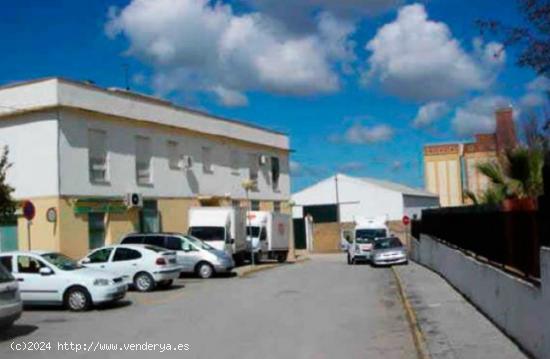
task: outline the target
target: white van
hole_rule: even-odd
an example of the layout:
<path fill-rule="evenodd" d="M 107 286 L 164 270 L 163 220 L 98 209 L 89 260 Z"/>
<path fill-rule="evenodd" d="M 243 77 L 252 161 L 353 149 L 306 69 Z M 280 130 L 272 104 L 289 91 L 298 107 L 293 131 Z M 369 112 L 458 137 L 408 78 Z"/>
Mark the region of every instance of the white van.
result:
<path fill-rule="evenodd" d="M 204 241 L 216 249 L 223 250 L 232 255 L 238 265 L 243 262 L 247 253 L 246 228 L 246 211 L 244 208 L 224 207 L 194 207 L 189 209 L 189 225 L 188 234 Z"/>
<path fill-rule="evenodd" d="M 348 264 L 354 264 L 360 261 L 370 261 L 374 242 L 376 238 L 384 238 L 389 236 L 389 230 L 386 224 L 386 217 L 382 216 L 381 217 L 369 218 L 357 217 L 355 220 L 355 224 L 353 242 L 348 247 L 348 251 L 347 260 Z"/>
<path fill-rule="evenodd" d="M 251 211 L 248 213 L 247 232 L 247 239 L 249 248 L 249 252 L 254 254 L 255 258 L 258 263 L 262 258 L 275 259 L 282 263 L 286 261 L 289 249 L 290 231 L 290 216 L 285 214 L 265 211 Z"/>

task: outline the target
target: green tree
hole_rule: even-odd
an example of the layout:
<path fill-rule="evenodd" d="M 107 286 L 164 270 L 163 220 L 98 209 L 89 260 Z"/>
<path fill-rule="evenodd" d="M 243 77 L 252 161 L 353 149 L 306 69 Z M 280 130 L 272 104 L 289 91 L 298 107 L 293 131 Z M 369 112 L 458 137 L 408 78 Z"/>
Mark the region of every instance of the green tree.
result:
<path fill-rule="evenodd" d="M 520 146 L 516 148 L 508 150 L 499 161 L 493 161 L 479 164 L 477 167 L 480 172 L 490 180 L 491 186 L 477 198 L 472 192 L 465 193 L 475 204 L 479 203 L 496 204 L 500 203 L 507 198 L 520 198 L 537 197 L 543 194 L 543 176 L 542 171 L 544 163 L 544 151 L 543 146 L 538 145 L 534 146 Z"/>
<path fill-rule="evenodd" d="M 7 146 L 1 151 L 0 158 L 0 223 L 4 223 L 12 221 L 14 216 L 16 204 L 12 197 L 12 195 L 14 188 L 9 185 L 6 180 L 8 170 L 10 169 L 12 165 L 8 160 L 9 150 Z"/>

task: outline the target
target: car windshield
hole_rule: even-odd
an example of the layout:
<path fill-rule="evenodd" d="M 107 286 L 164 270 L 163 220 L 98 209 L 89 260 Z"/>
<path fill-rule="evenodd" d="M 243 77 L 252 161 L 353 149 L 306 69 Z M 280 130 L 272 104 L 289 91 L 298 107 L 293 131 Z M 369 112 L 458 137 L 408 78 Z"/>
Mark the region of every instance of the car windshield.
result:
<path fill-rule="evenodd" d="M 58 253 L 48 253 L 41 256 L 41 257 L 51 264 L 58 268 L 62 270 L 68 270 L 66 271 L 74 270 L 82 268 L 77 262 L 70 258 L 62 254 Z"/>
<path fill-rule="evenodd" d="M 260 231 L 260 227 L 258 226 L 250 226 L 252 227 L 247 227 L 247 236 L 251 236 L 255 238 L 259 237 Z"/>
<path fill-rule="evenodd" d="M 8 272 L 0 263 L 0 283 L 10 282 L 14 281 L 14 277 L 12 276 L 10 272 Z"/>
<path fill-rule="evenodd" d="M 189 234 L 201 240 L 206 241 L 224 241 L 225 237 L 225 227 L 190 227 Z"/>
<path fill-rule="evenodd" d="M 371 243 L 373 239 L 381 237 L 386 237 L 387 234 L 385 229 L 381 228 L 383 229 L 360 229 L 356 230 L 356 234 L 355 235 L 357 244 L 358 243 Z"/>
<path fill-rule="evenodd" d="M 184 237 L 190 242 L 197 247 L 207 250 L 214 250 L 214 248 L 205 242 L 195 237 L 188 235 Z"/>
<path fill-rule="evenodd" d="M 383 238 L 379 239 L 374 242 L 374 249 L 387 249 L 402 248 L 402 244 L 398 238 L 394 237 L 389 237 L 391 238 Z"/>

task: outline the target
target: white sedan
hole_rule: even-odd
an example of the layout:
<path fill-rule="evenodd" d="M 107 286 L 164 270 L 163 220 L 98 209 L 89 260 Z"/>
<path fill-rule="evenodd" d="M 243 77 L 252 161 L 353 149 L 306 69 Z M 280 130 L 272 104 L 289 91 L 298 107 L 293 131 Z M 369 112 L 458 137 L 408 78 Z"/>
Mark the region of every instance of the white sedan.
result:
<path fill-rule="evenodd" d="M 80 266 L 76 262 L 60 253 L 41 251 L 17 251 L 0 253 L 0 262 L 11 272 L 18 282 L 22 300 L 24 304 L 42 304 L 65 305 L 72 311 L 84 311 L 93 305 L 120 300 L 124 297 L 127 291 L 127 286 L 120 277 Z"/>
<path fill-rule="evenodd" d="M 148 245 L 114 245 L 99 248 L 93 251 L 79 262 L 84 266 L 113 273 L 122 277 L 125 283 L 131 285 L 139 291 L 144 292 L 153 290 L 157 285 L 161 287 L 170 287 L 175 279 L 179 277 L 182 267 L 177 264 L 176 253 L 156 246 Z"/>

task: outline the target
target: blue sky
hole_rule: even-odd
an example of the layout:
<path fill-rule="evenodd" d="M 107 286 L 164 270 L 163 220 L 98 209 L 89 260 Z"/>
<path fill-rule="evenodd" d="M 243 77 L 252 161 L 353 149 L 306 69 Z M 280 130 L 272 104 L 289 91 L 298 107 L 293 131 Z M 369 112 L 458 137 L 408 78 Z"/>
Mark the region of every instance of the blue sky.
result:
<path fill-rule="evenodd" d="M 115 0 L 61 1 L 21 0 L 5 4 L 0 15 L 0 45 L 3 50 L 0 71 L 0 84 L 53 75 L 82 80 L 91 80 L 102 86 L 124 86 L 123 64 L 129 64 L 131 89 L 169 98 L 178 103 L 287 132 L 291 137 L 292 149 L 293 189 L 298 190 L 336 172 L 387 179 L 419 187 L 423 187 L 422 146 L 426 143 L 467 139 L 476 131 L 491 131 L 491 113 L 497 105 L 510 104 L 523 114 L 541 104 L 541 91 L 550 88 L 548 81 L 539 79 L 529 70 L 516 68 L 514 49 L 501 49 L 496 38 L 482 38 L 474 23 L 475 19 L 496 18 L 512 23 L 520 22 L 515 1 L 480 0 L 468 3 L 458 0 L 435 0 L 420 2 L 392 0 L 296 0 L 288 3 L 272 0 L 246 0 L 219 2 L 200 0 L 119 1 Z"/>

